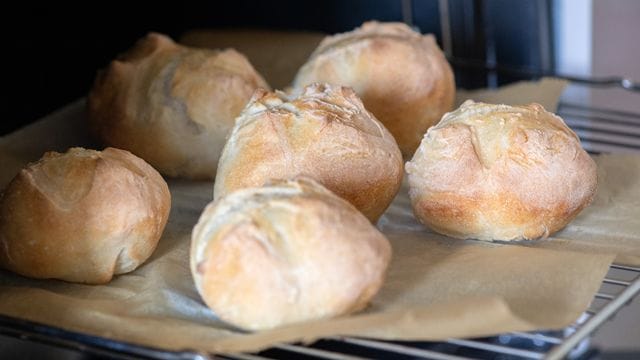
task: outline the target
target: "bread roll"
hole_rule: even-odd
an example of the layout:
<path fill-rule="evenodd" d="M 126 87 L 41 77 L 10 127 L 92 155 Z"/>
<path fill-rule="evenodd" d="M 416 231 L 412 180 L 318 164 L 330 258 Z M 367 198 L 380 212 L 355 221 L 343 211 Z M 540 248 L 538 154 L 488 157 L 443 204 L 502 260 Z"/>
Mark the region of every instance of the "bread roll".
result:
<path fill-rule="evenodd" d="M 453 237 L 486 240 L 511 240 L 545 238 L 563 227 L 591 202 L 596 190 L 597 180 L 595 163 L 581 147 L 579 139 L 565 124 L 561 118 L 547 111 L 539 104 L 520 106 L 494 105 L 467 101 L 456 111 L 446 114 L 439 123 L 428 131 L 414 157 L 406 166 L 410 188 L 410 196 L 415 214 L 420 221 L 434 230 Z"/>
<path fill-rule="evenodd" d="M 191 269 L 196 287 L 207 305 L 223 320 L 241 328 L 251 330 L 267 329 L 281 325 L 336 316 L 357 311 L 365 307 L 381 286 L 390 258 L 391 249 L 388 241 L 368 220 L 351 205 L 312 180 L 300 179 L 274 182 L 263 187 L 243 189 L 221 198 L 207 206 L 192 233 L 191 256 Z"/>
<path fill-rule="evenodd" d="M 247 103 L 256 87 L 268 88 L 268 86 L 243 55 L 232 49 L 218 51 L 183 47 L 164 36 L 152 33 L 142 39 L 127 53 L 112 62 L 107 69 L 99 74 L 89 95 L 88 105 L 90 125 L 93 134 L 106 145 L 126 149 L 147 161 L 166 176 L 200 179 L 213 179 L 222 147 L 235 118 Z"/>
<path fill-rule="evenodd" d="M 292 86 L 298 88 L 313 82 L 324 82 L 352 87 L 362 100 L 366 108 L 376 116 L 394 136 L 404 156 L 408 158 L 412 156 L 426 130 L 440 119 L 445 112 L 450 111 L 453 105 L 455 93 L 455 85 L 452 70 L 432 35 L 422 35 L 401 23 L 380 23 L 374 21 L 365 23 L 354 31 L 327 37 L 320 44 L 303 67 L 299 71 Z"/>
<path fill-rule="evenodd" d="M 236 121 L 220 160 L 214 188 L 214 200 L 240 188 L 260 186 L 272 178 L 285 179 L 301 175 L 309 176 L 354 205 L 374 223 L 388 206 L 399 189 L 403 173 L 402 158 L 398 147 L 390 133 L 367 111 L 351 89 L 323 84 L 314 84 L 305 88 L 299 96 L 288 97 L 279 91 L 275 93 L 258 90 Z"/>
<path fill-rule="evenodd" d="M 30 164 L 15 177 L 5 190 L 0 200 L 0 266 L 24 276 L 35 278 L 52 278 L 75 282 L 96 284 L 109 282 L 115 274 L 123 274 L 134 270 L 152 254 L 162 233 L 168 217 L 170 205 L 170 194 L 166 183 L 156 171 L 141 159 L 124 150 L 108 148 L 101 152 L 79 148 L 72 148 L 65 153 L 48 152 L 39 161 Z"/>

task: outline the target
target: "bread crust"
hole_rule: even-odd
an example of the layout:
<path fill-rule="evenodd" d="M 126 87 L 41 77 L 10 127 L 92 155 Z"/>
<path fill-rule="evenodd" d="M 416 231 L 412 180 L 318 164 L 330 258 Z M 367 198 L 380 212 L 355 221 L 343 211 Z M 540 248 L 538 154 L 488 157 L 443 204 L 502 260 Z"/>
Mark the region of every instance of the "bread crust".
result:
<path fill-rule="evenodd" d="M 452 109 L 455 96 L 455 84 L 452 70 L 431 34 L 423 35 L 412 30 L 403 23 L 382 23 L 370 21 L 353 31 L 325 38 L 297 74 L 293 84 L 296 89 L 314 82 L 323 82 L 352 87 L 362 100 L 366 108 L 376 116 L 394 136 L 404 156 L 408 158 L 413 155 L 423 135 L 429 127 L 438 122 L 443 114 Z"/>
<path fill-rule="evenodd" d="M 114 61 L 103 71 L 98 74 L 88 99 L 89 124 L 93 135 L 106 145 L 128 150 L 147 161 L 166 176 L 199 179 L 213 179 L 222 147 L 235 119 L 257 88 L 269 88 L 266 82 L 253 68 L 245 56 L 232 49 L 214 50 L 189 48 L 176 44 L 169 38 L 159 34 L 151 33 L 136 43 L 134 47 Z"/>
<path fill-rule="evenodd" d="M 539 104 L 520 106 L 495 105 L 467 101 L 456 111 L 446 114 L 438 125 L 429 130 L 412 160 L 406 164 L 410 188 L 410 195 L 415 215 L 423 223 L 436 231 L 453 237 L 486 240 L 513 240 L 545 238 L 562 228 L 593 200 L 597 185 L 596 164 L 582 148 L 578 137 L 566 126 L 561 118 L 547 111 Z"/>
<path fill-rule="evenodd" d="M 65 153 L 48 152 L 37 162 L 30 164 L 15 177 L 5 190 L 0 201 L 0 264 L 4 268 L 25 276 L 35 278 L 52 278 L 75 282 L 95 284 L 106 283 L 115 275 L 132 271 L 145 261 L 154 251 L 168 218 L 171 200 L 167 184 L 155 170 L 139 158 L 124 150 L 108 148 L 101 152 L 79 148 L 72 148 Z"/>
<path fill-rule="evenodd" d="M 360 213 L 350 204 L 310 179 L 299 178 L 287 181 L 279 180 L 260 188 L 243 189 L 223 197 L 208 205 L 193 230 L 190 257 L 191 270 L 196 286 L 204 301 L 221 319 L 241 328 L 251 330 L 269 329 L 281 325 L 336 316 L 363 309 L 381 287 L 391 254 L 389 241 Z"/>
<path fill-rule="evenodd" d="M 289 97 L 279 92 L 257 91 L 243 112 L 238 118 L 222 154 L 214 187 L 214 200 L 240 188 L 261 186 L 271 179 L 286 179 L 301 175 L 311 177 L 335 193 L 349 201 L 374 222 L 382 215 L 399 190 L 403 174 L 403 163 L 401 154 L 391 134 L 367 111 L 351 89 L 323 84 L 312 84 L 304 89 L 301 94 Z"/>

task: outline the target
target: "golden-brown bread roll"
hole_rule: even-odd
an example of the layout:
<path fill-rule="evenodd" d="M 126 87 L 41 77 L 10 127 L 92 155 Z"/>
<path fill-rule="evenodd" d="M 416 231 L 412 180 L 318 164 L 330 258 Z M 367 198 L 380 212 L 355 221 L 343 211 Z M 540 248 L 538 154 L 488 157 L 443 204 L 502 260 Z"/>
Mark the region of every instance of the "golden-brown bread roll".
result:
<path fill-rule="evenodd" d="M 415 214 L 421 222 L 438 232 L 458 238 L 473 238 L 483 240 L 513 240 L 546 237 L 562 228 L 590 203 L 596 191 L 597 179 L 595 162 L 581 147 L 579 139 L 565 124 L 561 118 L 547 111 L 539 104 L 520 106 L 495 105 L 467 101 L 456 111 L 446 114 L 439 123 L 428 131 L 413 158 L 406 166 L 410 188 L 410 196 Z"/>
<path fill-rule="evenodd" d="M 89 95 L 88 104 L 90 127 L 94 135 L 106 145 L 128 150 L 147 161 L 162 173 L 169 176 L 202 179 L 213 179 L 222 147 L 235 118 L 247 103 L 256 88 L 268 88 L 268 86 L 243 55 L 232 49 L 220 51 L 190 48 L 178 45 L 167 37 L 152 33 L 142 39 L 127 53 L 112 62 L 106 70 L 99 73 Z"/>
<path fill-rule="evenodd" d="M 413 154 L 426 130 L 440 119 L 445 112 L 450 111 L 453 105 L 455 93 L 455 85 L 452 70 L 432 35 L 421 35 L 402 23 L 382 23 L 370 21 L 353 31 L 328 37 L 323 40 L 304 66 L 300 69 L 293 83 L 294 88 L 301 87 L 313 82 L 324 82 L 352 87 L 362 100 L 367 110 L 373 113 L 389 130 L 395 138 L 404 156 L 409 157 Z"/>
<path fill-rule="evenodd" d="M 30 164 L 19 173 L 6 188 L 0 199 L 0 265 L 4 268 L 25 276 L 35 278 L 52 278 L 75 282 L 96 284 L 109 282 L 114 275 L 132 271 L 144 262 L 154 251 L 168 218 L 171 201 L 168 186 L 159 173 L 141 159 L 124 150 L 106 148 L 103 152 L 79 148 L 72 148 L 65 153 L 48 152 L 39 161 Z"/>
<path fill-rule="evenodd" d="M 271 328 L 281 325 L 336 316 L 363 309 L 381 287 L 391 255 L 390 243 L 370 222 L 349 203 L 335 195 L 311 179 L 299 178 L 294 180 L 280 180 L 262 187 L 242 189 L 219 199 L 207 206 L 193 230 L 190 263 L 196 287 L 207 305 L 223 320 L 244 329 L 255 330 Z"/>
<path fill-rule="evenodd" d="M 214 200 L 240 188 L 261 186 L 271 179 L 286 179 L 301 175 L 313 178 L 329 189 L 350 202 L 374 223 L 388 206 L 398 191 L 403 174 L 403 164 L 401 154 L 392 136 L 364 107 L 353 91 L 348 88 L 323 84 L 314 84 L 305 88 L 299 96 L 288 96 L 283 93 L 258 90 L 238 118 L 221 156 L 214 188 Z"/>

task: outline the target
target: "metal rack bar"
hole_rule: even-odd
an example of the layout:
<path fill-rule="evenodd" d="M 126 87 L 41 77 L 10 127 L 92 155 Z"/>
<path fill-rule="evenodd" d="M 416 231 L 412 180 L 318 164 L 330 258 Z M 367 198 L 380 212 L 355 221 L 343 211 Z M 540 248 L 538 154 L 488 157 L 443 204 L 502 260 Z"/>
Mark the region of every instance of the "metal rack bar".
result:
<path fill-rule="evenodd" d="M 629 128 L 637 129 L 640 125 L 640 117 L 623 116 L 613 113 L 605 111 L 593 112 L 587 110 L 577 109 L 569 107 L 562 102 L 559 105 L 557 112 L 565 117 L 571 119 L 592 120 L 591 124 L 595 126 L 603 126 L 610 125 L 610 129 L 615 129 L 615 127 L 625 126 Z"/>
<path fill-rule="evenodd" d="M 325 359 L 336 360 L 361 360 L 365 358 L 338 353 L 314 348 L 294 345 L 284 344 L 274 345 L 273 348 L 311 356 Z"/>
<path fill-rule="evenodd" d="M 620 135 L 608 134 L 591 130 L 576 129 L 574 128 L 574 132 L 582 139 L 589 141 L 589 140 L 602 142 L 608 144 L 620 146 L 625 146 L 631 148 L 640 150 L 640 141 L 637 137 Z"/>
<path fill-rule="evenodd" d="M 640 268 L 638 267 L 625 266 L 623 265 L 612 264 L 610 267 L 614 269 L 616 269 L 630 271 L 636 272 L 640 273 Z"/>
<path fill-rule="evenodd" d="M 550 360 L 561 359 L 583 339 L 589 335 L 599 327 L 603 323 L 636 295 L 640 292 L 640 277 L 638 277 L 609 303 L 580 327 L 562 343 L 553 348 L 545 357 Z M 630 271 L 640 272 L 639 268 L 630 268 Z"/>
<path fill-rule="evenodd" d="M 402 0 L 401 3 L 401 10 L 403 21 L 406 24 L 411 27 L 413 26 L 413 5 L 412 0 Z"/>
<path fill-rule="evenodd" d="M 606 278 L 603 281 L 603 283 L 610 284 L 614 285 L 625 286 L 625 287 L 631 285 L 631 282 L 627 281 L 618 280 L 614 279 Z"/>
<path fill-rule="evenodd" d="M 508 355 L 521 357 L 529 359 L 541 359 L 544 357 L 544 353 L 529 350 L 525 350 L 511 347 L 503 345 L 499 345 L 490 343 L 472 340 L 450 339 L 446 341 L 448 343 L 471 348 L 492 352 Z"/>
<path fill-rule="evenodd" d="M 449 5 L 448 0 L 438 0 L 438 4 L 441 26 L 442 41 L 443 47 L 443 51 L 447 57 L 451 57 L 453 52 L 452 40 L 451 33 L 451 29 L 449 13 Z"/>
<path fill-rule="evenodd" d="M 222 358 L 230 359 L 245 360 L 269 360 L 269 358 L 264 357 L 256 355 L 240 353 L 235 353 L 231 354 L 225 354 Z"/>
<path fill-rule="evenodd" d="M 576 128 L 587 130 L 594 130 L 601 131 L 612 134 L 632 135 L 640 138 L 640 124 L 632 125 L 623 124 L 612 122 L 606 122 L 592 121 L 601 119 L 597 117 L 590 117 L 583 115 L 581 115 L 562 113 L 565 123 L 570 127 L 575 129 Z"/>
<path fill-rule="evenodd" d="M 509 333 L 518 337 L 524 338 L 532 340 L 537 340 L 553 344 L 559 344 L 564 340 L 561 338 L 544 335 L 539 333 L 537 333 L 515 332 Z"/>
<path fill-rule="evenodd" d="M 337 338 L 346 343 L 375 349 L 387 352 L 422 358 L 438 360 L 464 360 L 469 358 L 446 354 L 430 350 L 423 349 L 381 341 L 347 337 L 345 338 Z"/>
<path fill-rule="evenodd" d="M 582 144 L 586 151 L 591 154 L 609 153 L 614 152 L 623 154 L 624 153 L 637 153 L 638 149 L 613 145 L 605 143 L 601 143 L 596 141 L 592 141 L 581 139 Z"/>
<path fill-rule="evenodd" d="M 565 108 L 571 109 L 579 111 L 585 111 L 591 113 L 597 113 L 604 114 L 609 117 L 606 119 L 608 120 L 612 114 L 613 115 L 619 117 L 627 118 L 632 119 L 636 123 L 640 122 L 640 113 L 637 113 L 628 111 L 624 111 L 613 109 L 609 109 L 589 106 L 568 102 L 560 102 L 560 107 Z"/>
<path fill-rule="evenodd" d="M 598 293 L 596 293 L 595 296 L 595 298 L 610 300 L 613 300 L 614 298 L 614 296 L 613 295 Z"/>
<path fill-rule="evenodd" d="M 546 76 L 562 78 L 571 82 L 581 84 L 597 87 L 616 87 L 635 92 L 640 91 L 640 84 L 630 79 L 619 76 L 589 77 L 583 77 L 566 74 L 561 74 L 551 71 L 544 71 L 540 69 L 527 67 L 518 67 L 486 62 L 481 60 L 467 59 L 463 59 L 452 57 L 447 58 L 451 66 L 466 68 L 488 72 L 496 72 L 506 74 L 532 78 L 537 78 Z"/>

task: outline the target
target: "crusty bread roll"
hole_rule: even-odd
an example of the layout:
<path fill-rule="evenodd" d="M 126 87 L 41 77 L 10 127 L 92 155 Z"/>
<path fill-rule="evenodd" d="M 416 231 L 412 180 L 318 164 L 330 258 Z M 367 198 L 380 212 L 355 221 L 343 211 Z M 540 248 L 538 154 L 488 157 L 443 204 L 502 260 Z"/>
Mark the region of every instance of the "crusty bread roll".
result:
<path fill-rule="evenodd" d="M 381 287 L 390 258 L 391 250 L 388 240 L 360 213 L 350 204 L 307 177 L 291 180 L 279 180 L 262 187 L 239 190 L 217 200 L 207 206 L 193 230 L 190 263 L 195 285 L 205 302 L 221 319 L 241 328 L 251 330 L 267 329 L 286 324 L 347 314 L 364 308 Z"/>
<path fill-rule="evenodd" d="M 520 106 L 494 105 L 467 101 L 456 111 L 446 114 L 439 123 L 428 131 L 414 157 L 406 166 L 410 188 L 410 196 L 415 214 L 421 222 L 438 232 L 458 238 L 473 238 L 483 240 L 509 240 L 545 238 L 563 227 L 592 201 L 597 183 L 596 164 L 581 147 L 579 139 L 565 124 L 561 118 L 547 111 L 539 104 Z"/>
<path fill-rule="evenodd" d="M 0 200 L 0 266 L 24 276 L 35 278 L 52 278 L 75 282 L 97 284 L 109 282 L 114 275 L 132 271 L 145 261 L 153 252 L 167 222 L 171 200 L 167 184 L 155 170 L 141 159 L 124 150 L 108 148 L 101 152 L 79 148 L 72 148 L 65 153 L 48 152 L 39 161 L 30 164 L 19 173 L 6 188 Z"/>
<path fill-rule="evenodd" d="M 364 107 L 352 90 L 348 88 L 323 84 L 312 84 L 304 89 L 301 95 L 289 97 L 281 92 L 274 93 L 258 90 L 238 118 L 221 156 L 214 188 L 214 200 L 240 188 L 260 186 L 272 178 L 283 179 L 304 175 L 313 178 L 329 189 L 350 202 L 374 223 L 388 206 L 398 191 L 403 174 L 403 166 L 401 154 L 392 136 Z"/>
<path fill-rule="evenodd" d="M 293 83 L 295 89 L 313 82 L 324 82 L 352 87 L 362 100 L 367 110 L 373 113 L 392 133 L 405 157 L 412 156 L 426 130 L 440 119 L 443 114 L 452 109 L 455 93 L 455 85 L 452 70 L 432 35 L 422 35 L 401 23 L 380 23 L 374 21 L 365 23 L 354 31 L 327 37 L 320 44 L 303 67 L 299 71 Z"/>
<path fill-rule="evenodd" d="M 243 55 L 232 49 L 217 51 L 179 46 L 167 37 L 152 33 L 142 39 L 127 53 L 112 62 L 105 71 L 100 72 L 89 95 L 88 104 L 90 127 L 94 135 L 106 145 L 128 150 L 147 161 L 162 173 L 169 176 L 202 179 L 213 179 L 222 147 L 235 118 L 247 103 L 256 88 L 268 88 L 268 86 Z"/>

